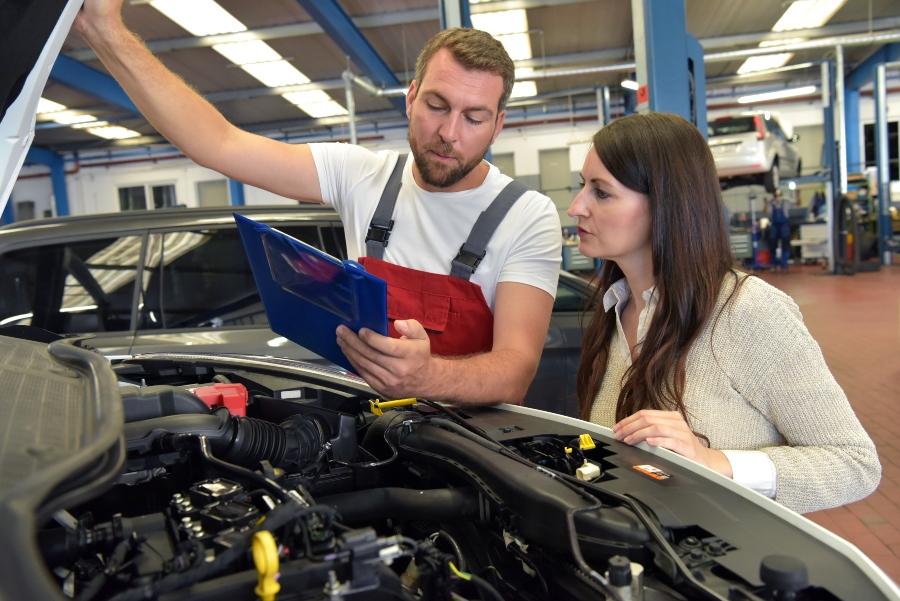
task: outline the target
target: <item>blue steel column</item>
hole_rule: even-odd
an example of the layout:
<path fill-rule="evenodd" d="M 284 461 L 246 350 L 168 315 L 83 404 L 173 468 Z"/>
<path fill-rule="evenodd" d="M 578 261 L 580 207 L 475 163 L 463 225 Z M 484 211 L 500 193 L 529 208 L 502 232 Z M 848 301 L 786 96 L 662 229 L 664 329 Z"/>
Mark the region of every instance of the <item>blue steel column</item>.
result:
<path fill-rule="evenodd" d="M 442 29 L 457 27 L 472 27 L 470 9 L 468 0 L 439 0 L 440 12 L 440 25 Z"/>
<path fill-rule="evenodd" d="M 638 92 L 638 112 L 659 111 L 675 113 L 690 121 L 691 117 L 687 71 L 688 59 L 686 37 L 685 0 L 631 0 L 637 80 L 641 87 Z"/>
<path fill-rule="evenodd" d="M 888 145 L 886 70 L 886 64 L 879 64 L 876 71 L 874 94 L 875 100 L 875 151 L 877 170 L 878 194 L 878 231 L 879 253 L 882 258 L 882 264 L 889 266 L 892 262 L 892 251 L 889 245 L 892 234 L 892 226 L 889 212 L 890 200 L 890 169 Z"/>
<path fill-rule="evenodd" d="M 0 225 L 4 225 L 8 224 L 13 223 L 14 219 L 13 202 L 13 198 L 11 193 L 8 199 L 7 198 L 7 203 L 3 211 L 0 215 Z"/>
<path fill-rule="evenodd" d="M 636 112 L 636 107 L 637 105 L 635 92 L 624 88 L 622 92 L 623 96 L 623 115 L 627 116 Z"/>
<path fill-rule="evenodd" d="M 834 94 L 834 64 L 830 61 L 824 61 L 821 66 L 821 76 L 822 84 L 821 88 L 823 112 L 823 134 L 822 167 L 825 172 L 829 174 L 829 178 L 826 182 L 826 217 L 828 221 L 828 233 L 827 254 L 829 270 L 833 273 L 837 273 L 838 263 L 837 243 L 840 238 L 839 234 L 835 194 L 840 190 L 839 176 L 837 171 L 834 113 L 832 102 Z"/>
<path fill-rule="evenodd" d="M 604 86 L 596 88 L 596 94 L 598 114 L 598 121 L 600 126 L 602 127 L 610 123 L 611 119 L 610 98 L 610 91 L 609 86 Z"/>
<path fill-rule="evenodd" d="M 864 171 L 864 162 L 861 158 L 860 145 L 860 123 L 859 104 L 860 94 L 858 89 L 848 89 L 845 85 L 844 102 L 844 108 L 847 161 L 847 173 Z"/>
<path fill-rule="evenodd" d="M 900 60 L 900 43 L 891 43 L 883 46 L 863 61 L 854 67 L 844 78 L 845 95 L 846 133 L 848 171 L 864 171 L 864 160 L 861 156 L 859 138 L 860 134 L 859 111 L 859 94 L 862 87 L 873 81 L 876 75 L 876 70 L 879 65 Z"/>
<path fill-rule="evenodd" d="M 65 177 L 64 159 L 59 154 L 44 148 L 36 147 L 32 146 L 28 151 L 26 158 L 27 163 L 47 165 L 50 169 L 52 188 L 54 196 L 57 216 L 65 216 L 69 215 L 69 205 Z"/>
<path fill-rule="evenodd" d="M 687 34 L 686 40 L 689 76 L 693 85 L 690 90 L 689 98 L 691 113 L 690 119 L 696 126 L 705 138 L 708 134 L 707 123 L 705 80 L 705 67 L 703 55 L 703 47 L 693 35 Z"/>
<path fill-rule="evenodd" d="M 238 180 L 228 179 L 230 202 L 231 206 L 241 206 L 245 205 L 245 195 L 244 184 Z"/>

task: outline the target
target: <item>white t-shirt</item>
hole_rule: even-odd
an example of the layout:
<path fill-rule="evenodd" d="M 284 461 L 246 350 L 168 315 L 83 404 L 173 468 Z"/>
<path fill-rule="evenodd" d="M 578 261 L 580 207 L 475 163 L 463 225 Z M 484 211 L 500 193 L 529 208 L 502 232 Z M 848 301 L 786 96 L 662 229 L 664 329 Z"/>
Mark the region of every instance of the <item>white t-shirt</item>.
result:
<path fill-rule="evenodd" d="M 403 169 L 402 184 L 393 215 L 394 225 L 383 259 L 397 265 L 438 274 L 449 274 L 452 262 L 480 214 L 512 179 L 492 165 L 484 182 L 476 188 L 457 192 L 428 192 L 416 184 L 412 171 L 413 160 L 411 155 Z M 487 304 L 493 311 L 496 283 L 515 282 L 532 285 L 555 297 L 561 254 L 561 226 L 555 206 L 547 196 L 529 190 L 514 203 L 488 243 L 485 256 L 470 280 L 481 287 Z M 397 151 L 375 152 L 353 144 L 322 143 L 309 145 L 317 168 L 322 199 L 339 213 L 344 224 L 349 259 L 365 256 L 365 239 L 373 214 L 397 159 Z"/>

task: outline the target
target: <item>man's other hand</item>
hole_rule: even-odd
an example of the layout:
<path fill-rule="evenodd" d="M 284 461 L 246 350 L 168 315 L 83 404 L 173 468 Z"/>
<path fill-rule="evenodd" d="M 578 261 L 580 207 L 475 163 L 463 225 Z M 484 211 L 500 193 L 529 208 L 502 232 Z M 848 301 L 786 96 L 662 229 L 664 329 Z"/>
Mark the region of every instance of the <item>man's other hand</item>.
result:
<path fill-rule="evenodd" d="M 386 399 L 426 396 L 427 383 L 432 380 L 435 363 L 431 354 L 429 338 L 423 326 L 416 320 L 396 320 L 394 324 L 401 338 L 391 338 L 363 328 L 358 335 L 345 326 L 339 326 L 336 332 L 338 344 L 359 375 L 374 389 Z"/>

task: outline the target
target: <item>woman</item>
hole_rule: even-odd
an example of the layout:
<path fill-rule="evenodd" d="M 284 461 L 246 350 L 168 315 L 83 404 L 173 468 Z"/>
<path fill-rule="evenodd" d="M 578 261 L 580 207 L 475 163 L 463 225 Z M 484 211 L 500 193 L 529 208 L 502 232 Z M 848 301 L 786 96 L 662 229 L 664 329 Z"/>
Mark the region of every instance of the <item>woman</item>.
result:
<path fill-rule="evenodd" d="M 599 275 L 596 310 L 585 336 L 577 381 L 581 417 L 612 428 L 617 440 L 667 448 L 701 463 L 802 513 L 851 502 L 870 494 L 878 484 L 881 470 L 875 448 L 827 367 L 792 298 L 762 281 L 734 270 L 715 167 L 706 142 L 695 127 L 675 114 L 651 113 L 618 119 L 596 133 L 582 171 L 583 185 L 567 213 L 577 221 L 581 253 L 605 260 Z"/>

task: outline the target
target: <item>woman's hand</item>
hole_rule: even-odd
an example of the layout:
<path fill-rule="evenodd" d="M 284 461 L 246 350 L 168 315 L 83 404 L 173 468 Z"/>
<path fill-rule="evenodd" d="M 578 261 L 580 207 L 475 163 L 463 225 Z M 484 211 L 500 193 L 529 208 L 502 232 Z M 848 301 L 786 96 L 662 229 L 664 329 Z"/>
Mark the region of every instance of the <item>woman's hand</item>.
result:
<path fill-rule="evenodd" d="M 708 448 L 691 430 L 680 413 L 676 411 L 641 410 L 615 424 L 613 430 L 614 438 L 632 446 L 645 441 L 648 445 L 665 448 L 702 464 L 730 478 L 733 477 L 731 465 L 725 454 L 718 450 Z"/>

